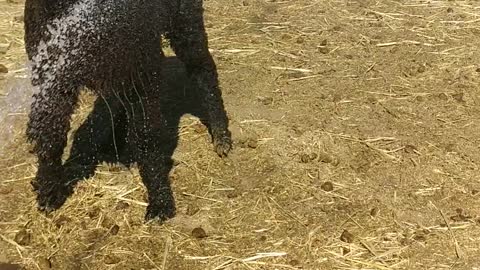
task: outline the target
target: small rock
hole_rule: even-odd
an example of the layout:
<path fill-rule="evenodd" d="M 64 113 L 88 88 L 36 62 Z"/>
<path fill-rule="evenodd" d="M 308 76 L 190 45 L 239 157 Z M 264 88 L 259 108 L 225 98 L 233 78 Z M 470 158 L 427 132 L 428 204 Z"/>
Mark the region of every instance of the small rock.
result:
<path fill-rule="evenodd" d="M 116 264 L 120 262 L 120 258 L 119 258 L 116 256 L 109 254 L 104 257 L 104 263 L 106 264 L 113 265 L 111 264 Z"/>
<path fill-rule="evenodd" d="M 474 190 L 471 190 L 471 194 L 474 196 L 480 193 L 480 191 L 476 189 L 472 189 Z"/>
<path fill-rule="evenodd" d="M 52 264 L 50 260 L 48 258 L 44 257 L 39 257 L 37 261 L 37 263 L 39 266 L 41 270 L 51 269 L 52 268 Z M 1 267 L 0 269 L 2 269 Z"/>
<path fill-rule="evenodd" d="M 327 46 L 328 42 L 327 39 L 325 39 L 320 42 L 320 46 Z"/>
<path fill-rule="evenodd" d="M 340 240 L 347 243 L 353 243 L 354 239 L 355 238 L 353 234 L 352 235 L 349 231 L 345 230 L 344 230 L 340 237 Z"/>
<path fill-rule="evenodd" d="M 207 235 L 204 229 L 200 227 L 199 227 L 192 229 L 192 236 L 198 239 L 206 238 L 207 236 Z"/>
<path fill-rule="evenodd" d="M 301 44 L 304 43 L 305 40 L 304 39 L 302 36 L 298 36 L 300 37 L 297 37 L 296 42 L 297 44 Z"/>
<path fill-rule="evenodd" d="M 243 0 L 242 3 L 243 6 L 250 6 L 250 1 L 248 0 Z"/>
<path fill-rule="evenodd" d="M 350 253 L 351 249 L 350 251 L 350 248 L 346 247 L 342 247 L 342 255 L 346 255 L 346 254 Z"/>
<path fill-rule="evenodd" d="M 448 7 L 446 11 L 448 12 L 446 13 L 453 13 L 453 8 L 449 7 Z"/>
<path fill-rule="evenodd" d="M 31 234 L 26 231 L 26 229 L 21 229 L 15 236 L 14 241 L 20 245 L 22 246 L 26 246 L 30 244 L 31 240 Z"/>
<path fill-rule="evenodd" d="M 4 64 L 0 64 L 0 73 L 8 73 L 9 70 L 8 69 Z"/>
<path fill-rule="evenodd" d="M 321 186 L 320 186 L 322 190 L 329 192 L 333 191 L 334 189 L 333 183 L 329 181 L 324 182 Z"/>

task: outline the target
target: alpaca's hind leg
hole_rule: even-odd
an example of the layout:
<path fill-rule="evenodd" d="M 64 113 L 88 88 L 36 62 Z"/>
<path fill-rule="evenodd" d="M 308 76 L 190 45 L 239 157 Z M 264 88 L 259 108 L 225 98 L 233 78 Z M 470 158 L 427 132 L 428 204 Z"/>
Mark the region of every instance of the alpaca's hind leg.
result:
<path fill-rule="evenodd" d="M 101 96 L 95 102 L 93 109 L 86 119 L 75 133 L 69 158 L 64 165 L 68 179 L 75 182 L 92 176 L 98 164 L 102 162 L 113 163 L 130 159 L 122 156 L 126 140 L 126 133 L 127 129 L 126 116 L 126 112 L 120 101 L 114 96 L 105 97 Z"/>
<path fill-rule="evenodd" d="M 175 22 L 173 23 L 168 36 L 171 41 L 171 44 L 178 57 L 185 63 L 187 70 L 191 77 L 193 85 L 198 90 L 201 105 L 206 112 L 206 122 L 208 123 L 209 131 L 212 136 L 216 153 L 221 156 L 226 156 L 232 147 L 231 133 L 228 129 L 228 118 L 224 108 L 222 96 L 220 88 L 218 84 L 218 76 L 215 63 L 208 49 L 208 42 L 203 21 L 202 1 L 193 1 L 188 5 L 188 10 L 181 11 L 183 14 L 174 18 Z"/>
<path fill-rule="evenodd" d="M 168 176 L 173 164 L 171 157 L 176 145 L 176 138 L 171 134 L 167 128 L 167 124 L 158 105 L 153 98 L 142 98 L 142 104 L 145 110 L 145 118 L 138 112 L 130 125 L 129 135 L 129 140 L 135 148 L 135 158 L 138 164 L 140 175 L 148 193 L 148 204 L 145 219 L 149 220 L 157 218 L 162 222 L 175 215 L 175 203 Z"/>
<path fill-rule="evenodd" d="M 34 152 L 38 159 L 38 170 L 35 178 L 32 182 L 34 189 L 37 193 L 37 199 L 38 205 L 41 210 L 51 211 L 60 208 L 67 198 L 72 192 L 73 188 L 65 179 L 62 163 L 62 156 L 67 140 L 67 133 L 70 128 L 70 119 L 78 99 L 79 89 L 72 85 L 64 85 L 54 84 L 54 86 L 47 87 L 41 87 L 40 92 L 34 95 L 34 101 L 32 105 L 27 128 L 27 136 L 29 141 L 34 143 Z"/>
<path fill-rule="evenodd" d="M 140 65 L 144 67 L 144 71 L 139 72 L 133 85 L 133 89 L 128 101 L 133 105 L 128 114 L 129 121 L 128 140 L 131 149 L 134 154 L 134 158 L 138 165 L 140 175 L 148 193 L 148 204 L 145 216 L 146 220 L 158 219 L 164 221 L 175 216 L 175 203 L 169 180 L 169 172 L 171 171 L 173 164 L 171 157 L 175 149 L 177 142 L 177 134 L 175 129 L 169 128 L 167 120 L 163 114 L 162 105 L 162 85 L 160 65 L 161 59 L 151 58 L 147 61 L 142 62 Z M 155 52 L 155 49 L 150 50 Z"/>

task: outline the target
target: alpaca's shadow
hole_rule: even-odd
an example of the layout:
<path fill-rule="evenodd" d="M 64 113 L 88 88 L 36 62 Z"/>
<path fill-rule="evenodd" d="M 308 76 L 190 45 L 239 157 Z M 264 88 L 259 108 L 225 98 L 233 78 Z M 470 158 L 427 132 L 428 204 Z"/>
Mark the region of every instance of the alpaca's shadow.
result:
<path fill-rule="evenodd" d="M 115 96 L 101 98 L 97 98 L 92 111 L 84 122 L 75 133 L 70 155 L 65 164 L 65 169 L 69 185 L 74 186 L 81 180 L 92 177 L 97 166 L 102 162 L 111 163 L 120 163 L 128 167 L 136 162 L 135 155 L 127 141 L 128 125 L 124 104 L 121 104 Z M 208 124 L 204 121 L 206 112 L 200 107 L 199 98 L 196 89 L 192 87 L 183 63 L 175 57 L 168 57 L 163 60 L 161 72 L 163 83 L 159 105 L 162 109 L 164 119 L 167 121 L 166 139 L 162 146 L 162 152 L 170 159 L 178 143 L 178 128 L 181 117 L 185 114 L 191 114 L 198 117 L 208 128 Z M 168 171 L 172 169 L 167 167 Z"/>

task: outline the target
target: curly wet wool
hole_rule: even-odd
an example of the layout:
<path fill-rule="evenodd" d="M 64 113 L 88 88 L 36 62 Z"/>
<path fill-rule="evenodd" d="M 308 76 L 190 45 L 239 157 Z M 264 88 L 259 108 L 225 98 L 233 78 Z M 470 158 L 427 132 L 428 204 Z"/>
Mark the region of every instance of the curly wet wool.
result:
<path fill-rule="evenodd" d="M 218 82 L 215 64 L 208 50 L 208 43 L 203 21 L 202 0 L 72 0 L 62 1 L 40 0 L 27 0 L 25 10 L 25 35 L 26 49 L 31 65 L 31 81 L 35 91 L 27 128 L 28 139 L 34 144 L 34 151 L 38 158 L 38 172 L 32 184 L 36 191 L 39 208 L 46 211 L 58 209 L 73 192 L 75 182 L 69 177 L 68 168 L 62 161 L 62 156 L 67 140 L 67 133 L 70 128 L 70 118 L 76 106 L 80 90 L 86 86 L 97 94 L 100 100 L 107 101 L 105 114 L 112 118 L 112 126 L 106 129 L 104 145 L 92 145 L 74 153 L 87 166 L 93 164 L 101 151 L 114 151 L 118 157 L 118 150 L 128 144 L 133 151 L 133 158 L 138 164 L 140 174 L 148 192 L 149 204 L 147 208 L 146 219 L 158 218 L 164 220 L 175 215 L 175 204 L 168 180 L 168 173 L 172 165 L 170 157 L 161 146 L 168 136 L 165 126 L 165 121 L 158 101 L 162 95 L 161 63 L 164 56 L 160 45 L 162 34 L 168 38 L 176 54 L 185 65 L 199 95 L 199 102 L 206 112 L 206 119 L 216 152 L 221 156 L 225 156 L 231 148 L 231 136 Z M 115 144 L 116 130 L 126 129 L 125 139 Z M 115 147 L 111 150 L 112 139 Z"/>

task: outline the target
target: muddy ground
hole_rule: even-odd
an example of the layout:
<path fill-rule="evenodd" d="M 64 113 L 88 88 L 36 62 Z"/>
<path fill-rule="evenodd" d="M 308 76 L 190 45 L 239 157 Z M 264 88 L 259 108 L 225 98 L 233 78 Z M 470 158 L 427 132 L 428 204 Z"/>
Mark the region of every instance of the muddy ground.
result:
<path fill-rule="evenodd" d="M 173 158 L 178 162 L 170 174 L 178 210 L 177 217 L 163 225 L 144 223 L 145 191 L 136 169 L 128 170 L 120 166 L 101 165 L 94 177 L 80 183 L 63 208 L 48 217 L 37 211 L 29 182 L 35 175 L 36 165 L 22 134 L 26 116 L 15 112 L 16 134 L 0 161 L 0 262 L 22 265 L 26 269 L 469 269 L 480 269 L 480 172 L 479 168 L 480 102 L 479 88 L 480 76 L 480 3 L 476 1 L 377 1 L 369 0 L 315 1 L 205 0 L 206 20 L 212 52 L 218 65 L 221 83 L 235 141 L 235 150 L 223 161 L 213 152 L 208 134 L 196 117 L 185 115 L 179 125 L 180 141 Z M 22 2 L 1 0 L 0 5 L 0 61 L 9 71 L 1 75 L 3 96 L 9 91 L 8 82 L 23 79 L 25 60 L 22 38 Z M 93 95 L 85 94 L 73 119 L 76 128 L 92 109 Z"/>

